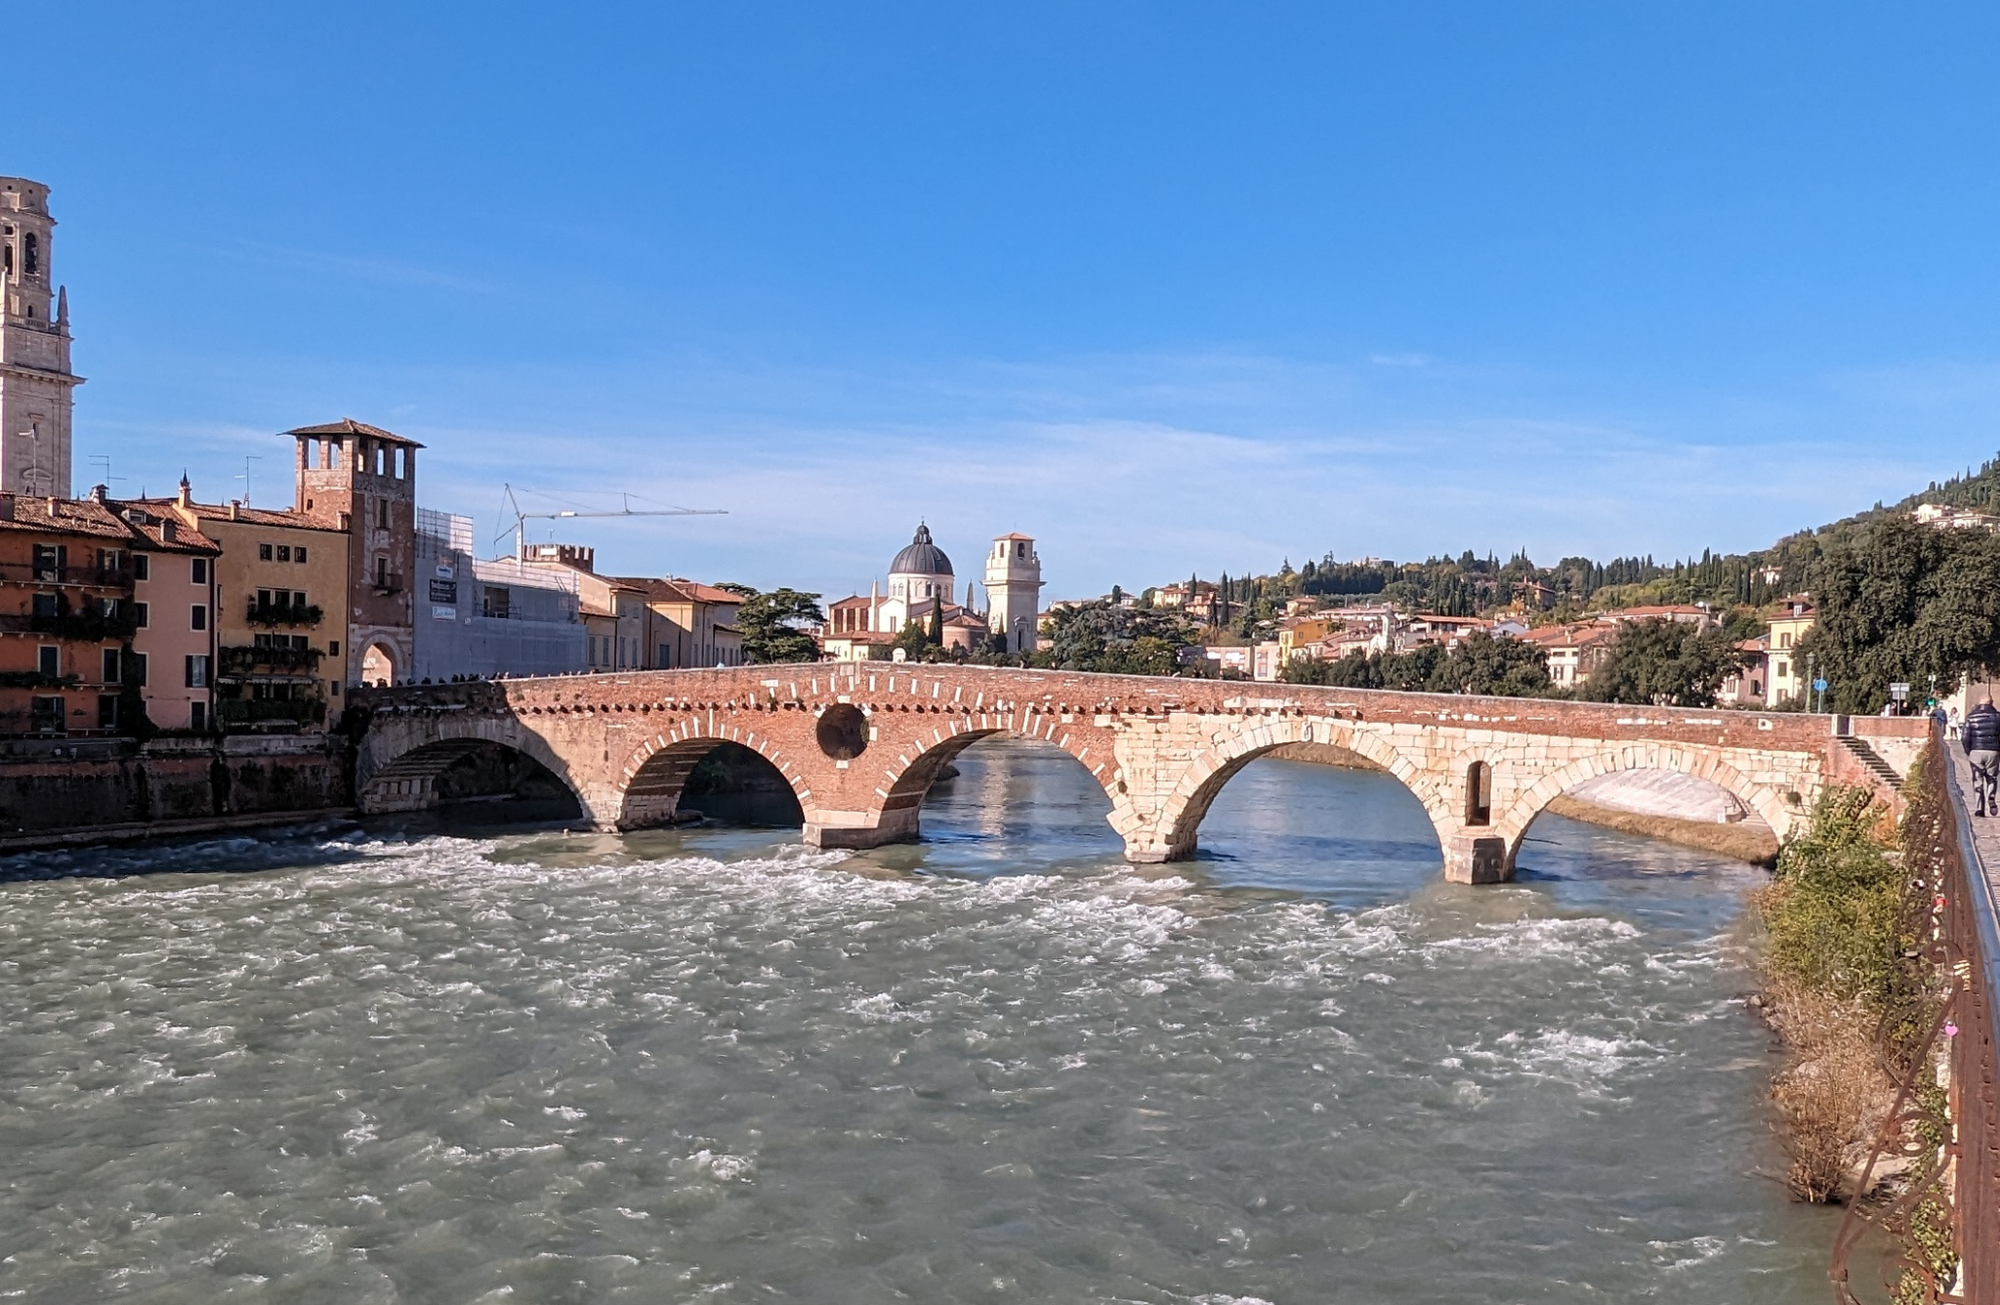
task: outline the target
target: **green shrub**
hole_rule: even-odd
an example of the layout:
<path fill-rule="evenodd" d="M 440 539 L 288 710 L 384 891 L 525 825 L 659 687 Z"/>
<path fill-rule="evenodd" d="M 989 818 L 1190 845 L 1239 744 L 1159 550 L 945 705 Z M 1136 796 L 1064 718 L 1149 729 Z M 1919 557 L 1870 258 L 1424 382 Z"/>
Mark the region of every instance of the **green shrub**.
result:
<path fill-rule="evenodd" d="M 1885 812 L 1865 789 L 1829 788 L 1816 805 L 1808 833 L 1787 843 L 1780 855 L 1773 884 L 1760 893 L 1757 904 L 1767 930 L 1764 967 L 1775 978 L 1786 979 L 1836 1000 L 1859 1000 L 1878 1016 L 1888 1011 L 1903 986 L 1902 927 L 1905 878 L 1902 866 L 1876 838 Z"/>

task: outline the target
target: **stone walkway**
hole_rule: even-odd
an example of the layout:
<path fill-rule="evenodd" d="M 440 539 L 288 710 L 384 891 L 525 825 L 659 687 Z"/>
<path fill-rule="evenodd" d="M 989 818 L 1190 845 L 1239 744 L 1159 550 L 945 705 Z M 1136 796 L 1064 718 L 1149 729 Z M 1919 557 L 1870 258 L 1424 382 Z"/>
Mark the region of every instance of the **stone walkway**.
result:
<path fill-rule="evenodd" d="M 1995 900 L 2000 900 L 2000 817 L 1990 816 L 1983 818 L 1972 816 L 1971 821 L 1975 846 L 1987 881 L 1993 887 Z M 1952 776 L 1969 812 L 1973 811 L 1974 795 L 1972 771 L 1964 750 L 1954 741 L 1946 745 L 1950 755 Z"/>

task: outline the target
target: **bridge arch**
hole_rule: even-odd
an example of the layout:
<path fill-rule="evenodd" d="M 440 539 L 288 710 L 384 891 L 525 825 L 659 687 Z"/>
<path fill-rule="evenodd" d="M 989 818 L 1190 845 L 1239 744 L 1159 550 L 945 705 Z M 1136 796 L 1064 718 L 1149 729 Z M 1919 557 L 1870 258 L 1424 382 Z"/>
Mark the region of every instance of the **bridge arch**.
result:
<path fill-rule="evenodd" d="M 437 783 L 449 770 L 488 748 L 501 748 L 528 758 L 558 781 L 576 803 L 581 816 L 593 815 L 587 792 L 573 777 L 568 761 L 536 732 L 484 718 L 435 720 L 426 718 L 420 722 L 406 720 L 372 726 L 366 750 L 357 762 L 356 799 L 361 812 L 372 814 L 429 809 L 441 801 Z"/>
<path fill-rule="evenodd" d="M 1135 822 L 1130 818 L 1131 802 L 1122 789 L 1117 769 L 1108 757 L 1092 763 L 1087 745 L 1068 732 L 1015 728 L 1010 724 L 962 724 L 956 721 L 935 728 L 933 740 L 912 739 L 885 770 L 884 778 L 890 781 L 869 813 L 877 830 L 904 840 L 919 836 L 919 813 L 929 792 L 947 766 L 975 742 L 994 737 L 1013 738 L 1061 750 L 1079 764 L 1101 788 L 1113 806 L 1107 820 L 1123 836 L 1126 827 Z"/>
<path fill-rule="evenodd" d="M 702 718 L 691 717 L 642 741 L 626 758 L 610 800 L 611 822 L 617 829 L 633 829 L 669 823 L 677 811 L 690 774 L 701 760 L 723 744 L 735 744 L 762 757 L 790 787 L 802 811 L 810 811 L 812 793 L 803 773 L 772 740 L 754 730 L 731 726 L 712 727 Z"/>
<path fill-rule="evenodd" d="M 1492 834 L 1504 840 L 1509 865 L 1530 825 L 1557 796 L 1590 779 L 1610 773 L 1638 771 L 1666 771 L 1694 776 L 1730 792 L 1761 818 L 1782 843 L 1809 804 L 1812 793 L 1797 794 L 1753 779 L 1714 750 L 1695 745 L 1633 744 L 1602 749 L 1547 772 L 1519 790 L 1493 820 Z"/>
<path fill-rule="evenodd" d="M 1195 854 L 1199 826 L 1226 784 L 1248 764 L 1281 748 L 1316 746 L 1351 755 L 1395 777 L 1420 802 L 1438 834 L 1441 849 L 1447 849 L 1461 822 L 1453 818 L 1449 786 L 1440 784 L 1434 772 L 1410 758 L 1377 732 L 1355 729 L 1348 721 L 1325 717 L 1279 717 L 1236 720 L 1228 732 L 1189 762 L 1148 830 L 1127 832 L 1128 844 L 1138 860 L 1179 860 Z"/>

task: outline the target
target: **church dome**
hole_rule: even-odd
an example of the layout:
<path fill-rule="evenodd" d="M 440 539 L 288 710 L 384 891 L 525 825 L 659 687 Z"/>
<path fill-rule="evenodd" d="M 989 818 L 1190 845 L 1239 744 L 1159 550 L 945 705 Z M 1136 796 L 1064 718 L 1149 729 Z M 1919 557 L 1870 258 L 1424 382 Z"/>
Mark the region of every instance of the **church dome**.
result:
<path fill-rule="evenodd" d="M 891 575 L 904 574 L 908 575 L 949 576 L 954 575 L 952 565 L 946 554 L 933 544 L 927 525 L 920 524 L 911 543 L 896 554 L 889 569 Z"/>

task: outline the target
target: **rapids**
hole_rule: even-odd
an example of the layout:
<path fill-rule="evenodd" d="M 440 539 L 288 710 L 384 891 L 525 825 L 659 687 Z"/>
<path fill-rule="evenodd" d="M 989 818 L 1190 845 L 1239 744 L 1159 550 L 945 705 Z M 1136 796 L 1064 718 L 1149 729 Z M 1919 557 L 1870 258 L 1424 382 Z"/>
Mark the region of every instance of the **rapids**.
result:
<path fill-rule="evenodd" d="M 923 813 L 928 842 L 857 855 L 812 851 L 786 832 L 712 828 L 618 836 L 410 823 L 146 848 L 54 854 L 0 862 L 0 1300 L 194 1302 L 1161 1302 L 1821 1302 L 1832 1215 L 1788 1202 L 1764 1095 L 1771 1041 L 1737 996 L 1750 982 L 1732 930 L 1759 870 L 1545 816 L 1531 832 L 1516 885 L 1471 889 L 1441 883 L 1435 841 L 1417 805 L 1387 776 L 1264 760 L 1234 779 L 1204 826 L 1201 860 L 1145 869 L 1123 864 L 1094 785 L 1060 752 L 993 742 L 967 752 Z"/>

